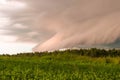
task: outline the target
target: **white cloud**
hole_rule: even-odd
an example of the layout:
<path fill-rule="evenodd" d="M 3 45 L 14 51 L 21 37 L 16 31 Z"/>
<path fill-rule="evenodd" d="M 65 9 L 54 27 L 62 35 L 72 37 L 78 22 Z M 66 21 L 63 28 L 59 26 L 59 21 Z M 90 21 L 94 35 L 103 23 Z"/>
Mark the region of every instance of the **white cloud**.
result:
<path fill-rule="evenodd" d="M 4 10 L 2 11 L 7 10 L 8 11 L 9 10 L 13 10 L 11 11 L 16 10 L 22 9 L 26 7 L 26 4 L 23 3 L 18 1 L 12 1 L 4 0 L 0 0 L 0 10 Z"/>
<path fill-rule="evenodd" d="M 0 54 L 14 54 L 22 52 L 22 53 L 25 52 L 31 52 L 32 50 L 31 49 L 34 45 L 35 47 L 35 44 L 25 43 L 6 43 L 0 42 Z"/>
<path fill-rule="evenodd" d="M 19 36 L 11 35 L 8 34 L 13 32 L 15 31 L 10 29 L 12 28 L 17 29 L 21 29 L 23 30 L 27 28 L 27 27 L 23 25 L 18 23 L 14 24 L 13 25 L 13 20 L 11 20 L 11 15 L 13 15 L 17 13 L 19 14 L 20 11 L 26 8 L 26 4 L 16 0 L 0 0 L 0 54 L 6 53 L 11 54 L 15 54 L 21 52 L 27 52 L 32 51 L 32 47 L 36 45 L 32 43 L 22 43 L 16 42 L 16 41 L 18 37 Z"/>
<path fill-rule="evenodd" d="M 1 30 L 0 35 L 0 40 L 1 38 L 0 42 L 5 41 L 3 42 L 10 41 L 15 41 L 16 40 L 16 36 L 11 36 L 13 35 L 9 36 L 11 35 L 8 36 L 3 34 L 4 33 L 10 32 L 10 30 L 7 30 L 11 27 L 14 27 L 21 28 L 23 28 L 21 29 L 26 28 L 20 24 L 18 24 L 10 25 L 12 24 L 12 20 L 9 18 L 12 16 L 8 15 L 12 13 L 10 12 L 15 13 L 17 12 L 15 11 L 20 11 L 18 10 L 22 9 L 26 7 L 26 4 L 18 1 L 10 0 L 0 0 L 0 32 Z"/>
<path fill-rule="evenodd" d="M 13 42 L 17 40 L 17 37 L 13 36 L 1 35 L 0 36 L 0 42 Z"/>
<path fill-rule="evenodd" d="M 27 29 L 28 27 L 24 25 L 17 23 L 13 25 L 14 28 L 21 29 Z"/>
<path fill-rule="evenodd" d="M 3 28 L 10 24 L 10 19 L 6 17 L 3 17 L 1 14 L 0 16 L 0 28 Z"/>
<path fill-rule="evenodd" d="M 6 4 L 7 2 L 7 0 L 0 0 L 0 4 Z"/>

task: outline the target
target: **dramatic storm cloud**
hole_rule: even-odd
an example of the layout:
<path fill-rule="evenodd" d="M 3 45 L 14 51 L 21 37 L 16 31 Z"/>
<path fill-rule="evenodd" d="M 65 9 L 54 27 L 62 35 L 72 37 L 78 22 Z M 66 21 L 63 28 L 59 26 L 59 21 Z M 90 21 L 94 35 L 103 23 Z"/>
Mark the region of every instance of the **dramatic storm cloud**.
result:
<path fill-rule="evenodd" d="M 9 28 L 5 28 L 11 31 L 5 34 L 8 35 L 13 35 L 18 37 L 18 41 L 28 41 L 32 42 L 39 43 L 36 47 L 33 48 L 34 51 L 38 51 L 55 50 L 64 48 L 83 47 L 101 46 L 104 47 L 111 47 L 111 44 L 118 43 L 119 43 L 120 35 L 120 0 L 22 0 L 20 1 L 26 4 L 26 8 L 18 12 L 9 12 L 8 16 L 10 17 L 11 23 Z M 117 47 L 120 46 L 120 45 L 117 45 Z M 115 46 L 114 44 L 113 47 Z"/>

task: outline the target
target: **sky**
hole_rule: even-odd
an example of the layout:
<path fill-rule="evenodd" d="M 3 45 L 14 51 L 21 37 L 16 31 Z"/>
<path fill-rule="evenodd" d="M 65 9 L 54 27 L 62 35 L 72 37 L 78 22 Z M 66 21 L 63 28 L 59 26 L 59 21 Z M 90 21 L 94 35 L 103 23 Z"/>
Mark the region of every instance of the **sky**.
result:
<path fill-rule="evenodd" d="M 89 48 L 93 47 L 102 48 L 119 48 L 120 46 L 120 0 L 0 0 L 0 53 L 17 53 L 21 52 L 38 51 L 48 51 L 61 49 L 66 48 Z"/>
<path fill-rule="evenodd" d="M 18 13 L 20 10 L 25 8 L 26 6 L 26 4 L 21 2 L 9 0 L 0 0 L 0 54 L 14 54 L 22 52 L 30 52 L 32 51 L 32 47 L 35 46 L 35 43 L 26 42 L 22 42 L 18 41 L 17 40 L 19 36 L 11 35 L 9 35 L 9 31 L 10 33 L 15 30 L 10 30 L 10 28 L 12 28 L 14 26 L 21 29 L 23 29 L 25 28 L 20 25 L 22 24 L 18 24 L 10 25 L 12 24 L 11 15 L 11 14 Z"/>

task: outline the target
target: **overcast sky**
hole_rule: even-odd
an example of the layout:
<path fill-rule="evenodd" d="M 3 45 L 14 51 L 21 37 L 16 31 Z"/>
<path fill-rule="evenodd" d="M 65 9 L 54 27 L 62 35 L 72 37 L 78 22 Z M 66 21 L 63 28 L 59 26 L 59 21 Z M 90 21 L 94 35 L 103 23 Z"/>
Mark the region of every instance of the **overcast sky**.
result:
<path fill-rule="evenodd" d="M 119 48 L 120 46 L 120 4 L 120 0 L 0 0 L 0 53 L 9 53 L 14 52 L 12 53 L 21 52 L 32 51 L 32 49 L 35 51 L 40 51 L 53 50 L 65 48 L 82 47 L 93 47 L 108 48 L 115 47 Z"/>
<path fill-rule="evenodd" d="M 2 53 L 7 54 L 5 53 L 13 54 L 23 52 L 28 52 L 32 51 L 32 47 L 36 46 L 35 45 L 35 43 L 28 42 L 26 41 L 27 42 L 16 41 L 20 38 L 19 37 L 20 32 L 22 35 L 22 31 L 25 31 L 25 27 L 18 23 L 13 23 L 12 16 L 12 15 L 17 14 L 26 8 L 26 3 L 16 1 L 12 0 L 0 0 L 0 54 L 4 54 Z M 25 35 L 23 32 L 23 36 Z"/>

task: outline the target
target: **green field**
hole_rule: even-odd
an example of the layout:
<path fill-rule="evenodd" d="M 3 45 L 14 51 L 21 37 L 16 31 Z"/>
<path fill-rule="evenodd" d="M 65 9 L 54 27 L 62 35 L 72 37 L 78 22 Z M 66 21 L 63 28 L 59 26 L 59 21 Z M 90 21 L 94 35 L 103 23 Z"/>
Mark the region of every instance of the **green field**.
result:
<path fill-rule="evenodd" d="M 37 53 L 39 52 L 33 53 L 28 53 L 13 55 L 1 55 L 0 58 L 0 80 L 120 80 L 120 50 L 108 50 L 110 51 L 96 49 L 93 49 L 89 50 L 71 50 L 61 51 L 49 52 L 45 52 Z"/>

